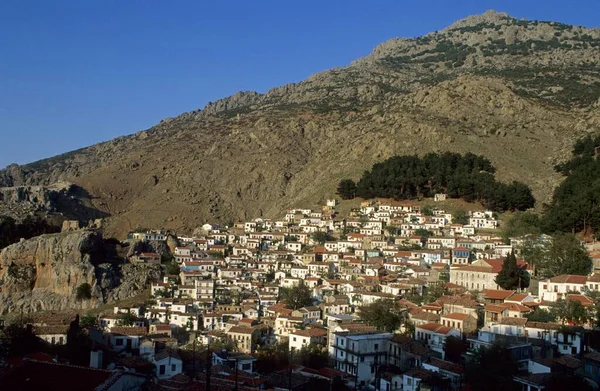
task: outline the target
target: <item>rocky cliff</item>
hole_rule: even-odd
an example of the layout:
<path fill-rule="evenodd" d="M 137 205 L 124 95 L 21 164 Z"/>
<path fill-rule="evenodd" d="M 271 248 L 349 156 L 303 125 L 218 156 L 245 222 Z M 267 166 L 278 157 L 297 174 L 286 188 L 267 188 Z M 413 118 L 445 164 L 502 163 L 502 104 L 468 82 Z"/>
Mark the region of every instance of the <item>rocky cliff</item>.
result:
<path fill-rule="evenodd" d="M 276 216 L 291 205 L 313 207 L 333 195 L 340 178 L 356 178 L 373 163 L 395 154 L 422 154 L 433 151 L 473 152 L 487 156 L 497 168 L 497 177 L 502 180 L 517 180 L 529 183 L 540 203 L 547 200 L 560 178 L 552 166 L 568 157 L 573 140 L 600 129 L 600 30 L 551 22 L 519 20 L 502 13 L 489 12 L 460 20 L 446 29 L 415 38 L 394 38 L 376 47 L 371 54 L 347 66 L 319 73 L 299 83 L 277 87 L 263 94 L 247 91 L 207 105 L 204 110 L 197 110 L 164 120 L 151 129 L 24 166 L 13 166 L 0 173 L 0 186 L 47 186 L 59 181 L 71 181 L 89 194 L 91 208 L 110 216 L 104 227 L 107 233 L 120 236 L 139 226 L 191 230 L 207 221 L 223 222 L 260 216 Z"/>
<path fill-rule="evenodd" d="M 114 242 L 106 242 L 97 231 L 81 231 L 39 236 L 7 247 L 0 252 L 0 314 L 21 311 L 25 313 L 46 310 L 86 309 L 95 307 L 107 301 L 118 300 L 138 294 L 149 282 L 158 280 L 161 275 L 161 267 L 156 265 L 136 265 L 126 264 L 115 257 Z M 85 283 L 90 284 L 92 295 L 90 300 L 77 300 L 76 293 L 77 287 Z"/>

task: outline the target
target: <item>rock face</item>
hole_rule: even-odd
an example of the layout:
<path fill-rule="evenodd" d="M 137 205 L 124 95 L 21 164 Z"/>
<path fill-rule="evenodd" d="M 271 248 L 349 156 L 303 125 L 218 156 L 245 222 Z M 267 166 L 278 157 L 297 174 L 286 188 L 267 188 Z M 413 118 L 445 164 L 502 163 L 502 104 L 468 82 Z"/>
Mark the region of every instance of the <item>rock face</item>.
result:
<path fill-rule="evenodd" d="M 110 263 L 106 263 L 106 255 L 110 253 L 107 243 L 97 231 L 79 231 L 40 236 L 8 246 L 0 252 L 0 313 L 15 312 L 22 311 L 26 313 L 44 310 L 60 310 L 93 308 L 107 301 L 120 299 L 138 294 L 150 281 L 159 280 L 161 273 L 161 265 L 135 265 L 123 264 L 112 259 Z M 76 288 L 85 283 L 92 287 L 92 298 L 88 300 L 76 300 Z"/>
<path fill-rule="evenodd" d="M 110 217 L 103 221 L 103 232 L 123 238 L 128 231 L 143 227 L 166 228 L 189 232 L 208 221 L 223 223 L 260 216 L 275 217 L 291 206 L 313 207 L 334 195 L 340 178 L 357 178 L 374 163 L 396 154 L 423 154 L 434 151 L 471 152 L 487 156 L 497 169 L 497 178 L 507 181 L 518 180 L 529 184 L 540 204 L 548 200 L 561 178 L 552 167 L 567 157 L 575 139 L 600 130 L 600 30 L 556 23 L 518 20 L 506 14 L 491 11 L 459 21 L 443 30 L 413 39 L 394 38 L 377 46 L 370 55 L 354 61 L 351 65 L 322 72 L 298 83 L 277 87 L 264 94 L 246 92 L 209 104 L 205 108 L 166 119 L 151 129 L 24 166 L 12 166 L 0 172 L 0 186 L 48 186 L 59 181 L 73 182 L 88 195 L 89 207 Z"/>
<path fill-rule="evenodd" d="M 62 222 L 71 219 L 86 221 L 107 216 L 107 214 L 96 209 L 92 206 L 89 197 L 83 189 L 69 182 L 60 181 L 47 186 L 29 185 L 22 186 L 0 187 L 0 215 L 7 215 L 19 220 L 33 214 L 48 217 L 49 221 L 60 226 Z M 16 169 L 13 167 L 0 176 L 0 185 L 3 177 L 6 184 L 13 184 L 21 180 L 24 171 L 20 171 L 15 180 L 12 176 Z"/>
<path fill-rule="evenodd" d="M 102 297 L 96 286 L 96 279 L 93 261 L 101 256 L 102 238 L 98 233 L 90 231 L 82 231 L 77 233 L 45 235 L 11 245 L 0 252 L 0 313 L 20 311 L 27 312 L 42 310 L 76 308 L 86 308 L 102 301 Z M 85 282 L 92 286 L 93 298 L 89 301 L 77 302 L 76 297 L 76 288 Z"/>

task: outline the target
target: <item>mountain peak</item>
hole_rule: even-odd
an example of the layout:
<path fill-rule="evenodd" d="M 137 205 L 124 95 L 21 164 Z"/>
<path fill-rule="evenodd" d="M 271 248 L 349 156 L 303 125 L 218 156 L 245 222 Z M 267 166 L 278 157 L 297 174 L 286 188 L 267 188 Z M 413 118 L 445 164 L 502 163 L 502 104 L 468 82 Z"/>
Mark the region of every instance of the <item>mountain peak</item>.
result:
<path fill-rule="evenodd" d="M 515 19 L 507 13 L 503 12 L 498 12 L 494 10 L 488 10 L 482 14 L 472 15 L 466 17 L 455 22 L 446 28 L 445 30 L 450 30 L 463 27 L 474 26 L 484 23 L 497 23 L 507 19 Z"/>

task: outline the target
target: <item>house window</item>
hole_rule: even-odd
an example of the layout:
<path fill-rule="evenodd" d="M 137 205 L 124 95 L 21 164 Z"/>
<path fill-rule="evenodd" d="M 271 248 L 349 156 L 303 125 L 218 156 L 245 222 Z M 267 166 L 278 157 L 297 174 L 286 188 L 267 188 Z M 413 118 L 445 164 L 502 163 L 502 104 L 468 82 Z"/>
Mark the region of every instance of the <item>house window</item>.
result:
<path fill-rule="evenodd" d="M 166 371 L 166 366 L 164 365 L 160 365 L 159 368 L 159 375 L 164 375 Z"/>
<path fill-rule="evenodd" d="M 176 364 L 172 364 L 171 366 L 171 370 L 172 372 L 176 371 Z"/>
<path fill-rule="evenodd" d="M 122 346 L 124 342 L 123 339 L 116 339 L 116 346 Z"/>

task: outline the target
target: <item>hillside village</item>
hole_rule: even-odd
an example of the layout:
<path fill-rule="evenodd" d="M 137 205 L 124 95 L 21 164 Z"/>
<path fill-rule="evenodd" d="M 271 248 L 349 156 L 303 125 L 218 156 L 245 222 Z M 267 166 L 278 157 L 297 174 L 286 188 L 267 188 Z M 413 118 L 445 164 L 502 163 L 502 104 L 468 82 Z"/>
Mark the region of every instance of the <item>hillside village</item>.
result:
<path fill-rule="evenodd" d="M 459 390 L 468 384 L 465 375 L 468 364 L 482 349 L 501 343 L 518 363 L 519 375 L 510 380 L 526 390 L 541 390 L 557 374 L 580 375 L 595 382 L 599 380 L 600 354 L 594 350 L 595 299 L 600 291 L 600 274 L 580 275 L 558 275 L 548 279 L 535 280 L 532 266 L 517 258 L 517 267 L 532 276 L 530 288 L 504 291 L 495 280 L 509 255 L 519 255 L 521 238 L 513 238 L 508 245 L 499 235 L 499 221 L 491 211 L 472 211 L 459 216 L 434 205 L 446 196 L 436 195 L 433 206 L 420 207 L 417 203 L 389 201 L 365 201 L 346 216 L 339 215 L 336 200 L 328 200 L 321 210 L 291 209 L 279 221 L 259 218 L 226 227 L 207 223 L 193 235 L 179 235 L 170 253 L 140 252 L 129 257 L 131 263 L 166 264 L 166 276 L 150 285 L 151 299 L 139 306 L 115 306 L 112 311 L 75 319 L 86 329 L 93 346 L 89 368 L 118 378 L 122 384 L 145 384 L 152 377 L 151 390 L 215 388 L 248 390 L 273 389 L 302 390 L 317 386 L 338 389 L 419 390 Z M 31 325 L 35 335 L 52 345 L 66 345 L 75 314 L 42 314 L 32 316 Z M 554 309 L 557 303 L 575 303 L 590 316 L 570 316 L 542 322 L 531 315 Z M 376 306 L 383 303 L 399 321 L 388 328 L 361 314 Z M 171 233 L 150 230 L 130 233 L 129 239 L 147 242 L 166 242 Z M 29 357 L 28 365 L 37 370 L 53 358 Z M 265 364 L 279 353 L 285 360 Z"/>

